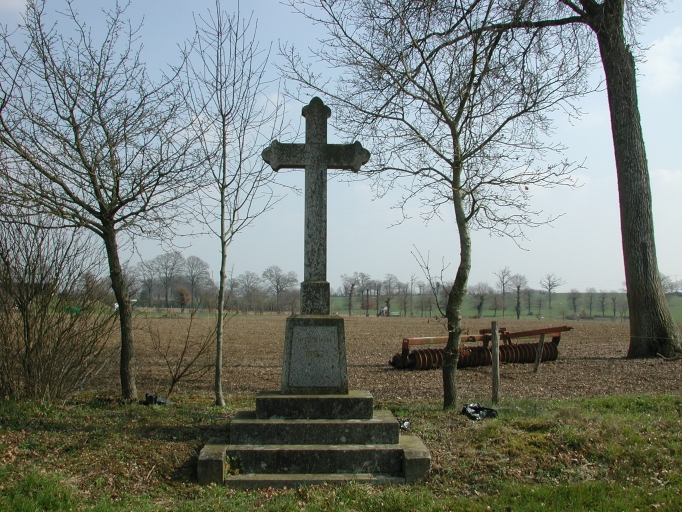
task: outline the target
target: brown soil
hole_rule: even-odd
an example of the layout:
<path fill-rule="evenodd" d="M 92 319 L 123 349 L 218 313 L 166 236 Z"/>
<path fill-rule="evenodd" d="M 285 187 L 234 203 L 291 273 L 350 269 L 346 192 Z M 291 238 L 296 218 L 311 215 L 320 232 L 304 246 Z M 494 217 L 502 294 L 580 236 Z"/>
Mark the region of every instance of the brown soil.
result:
<path fill-rule="evenodd" d="M 514 331 L 570 324 L 575 329 L 563 334 L 559 347 L 558 361 L 542 363 L 538 374 L 533 373 L 533 364 L 501 364 L 501 397 L 554 398 L 642 393 L 665 393 L 682 394 L 682 361 L 665 361 L 659 358 L 634 360 L 626 359 L 629 325 L 621 322 L 522 320 L 498 318 L 500 325 Z M 419 398 L 439 400 L 442 396 L 441 370 L 419 371 L 394 370 L 387 362 L 399 350 L 403 337 L 446 335 L 442 321 L 423 318 L 385 318 L 354 316 L 345 318 L 349 381 L 350 389 L 368 389 L 380 400 L 415 399 Z M 224 363 L 224 390 L 226 394 L 240 395 L 279 388 L 283 346 L 285 320 L 283 316 L 243 316 L 232 318 L 227 325 L 227 339 Z M 141 395 L 147 391 L 163 395 L 167 389 L 168 373 L 160 356 L 154 351 L 147 327 L 149 321 L 138 319 L 138 330 L 136 335 L 138 387 Z M 458 370 L 459 401 L 487 401 L 491 392 L 491 366 Z M 163 340 L 171 340 L 177 349 L 185 337 L 188 320 L 180 318 L 150 320 Z M 180 391 L 211 393 L 213 377 L 210 371 L 200 378 L 187 379 L 178 385 Z M 97 387 L 114 389 L 118 386 L 116 356 L 101 375 Z M 473 333 L 490 325 L 490 319 L 465 320 L 465 327 Z M 193 324 L 193 333 L 208 332 L 212 321 L 204 319 Z"/>

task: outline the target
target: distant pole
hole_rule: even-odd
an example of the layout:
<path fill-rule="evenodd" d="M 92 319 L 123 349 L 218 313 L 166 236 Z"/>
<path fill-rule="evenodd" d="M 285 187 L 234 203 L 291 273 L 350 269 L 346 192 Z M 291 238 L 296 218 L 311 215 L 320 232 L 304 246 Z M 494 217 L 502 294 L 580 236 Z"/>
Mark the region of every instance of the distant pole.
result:
<path fill-rule="evenodd" d="M 538 371 L 542 356 L 545 338 L 545 334 L 541 334 L 537 349 L 535 362 L 534 373 L 537 373 Z"/>
<path fill-rule="evenodd" d="M 499 400 L 499 384 L 500 380 L 499 365 L 499 334 L 497 321 L 493 321 L 491 326 L 492 336 L 492 403 L 497 404 Z"/>

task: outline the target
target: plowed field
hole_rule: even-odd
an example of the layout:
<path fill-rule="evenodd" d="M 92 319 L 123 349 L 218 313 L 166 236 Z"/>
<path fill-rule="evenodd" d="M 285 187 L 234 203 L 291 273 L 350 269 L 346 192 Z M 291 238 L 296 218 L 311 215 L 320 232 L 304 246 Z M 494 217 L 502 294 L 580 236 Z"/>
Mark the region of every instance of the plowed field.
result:
<path fill-rule="evenodd" d="M 558 360 L 542 364 L 538 373 L 533 373 L 533 364 L 501 364 L 501 397 L 553 398 L 638 393 L 667 393 L 682 394 L 682 361 L 665 361 L 660 359 L 626 360 L 629 327 L 627 322 L 562 321 L 498 319 L 499 324 L 512 331 L 571 324 L 575 329 L 562 335 Z M 445 331 L 442 321 L 423 318 L 385 318 L 354 316 L 345 318 L 349 381 L 350 389 L 369 389 L 379 400 L 414 399 L 440 399 L 441 387 L 441 370 L 419 371 L 394 370 L 387 362 L 399 350 L 403 336 L 443 336 Z M 226 394 L 247 394 L 279 388 L 284 336 L 285 316 L 242 316 L 231 318 L 226 327 L 227 339 L 224 362 L 224 390 Z M 141 394 L 148 391 L 163 395 L 168 386 L 168 372 L 160 355 L 154 350 L 148 327 L 152 325 L 162 342 L 170 341 L 177 354 L 186 335 L 188 320 L 183 318 L 159 318 L 150 320 L 138 319 L 138 330 L 136 334 L 138 389 Z M 460 401 L 486 400 L 491 391 L 491 367 L 460 369 L 457 375 Z M 213 377 L 209 372 L 200 378 L 187 379 L 178 384 L 179 391 L 211 393 Z M 96 383 L 98 388 L 118 388 L 116 355 Z M 472 333 L 490 325 L 490 319 L 465 320 L 465 326 Z M 202 319 L 192 325 L 192 337 L 210 330 L 212 320 Z"/>

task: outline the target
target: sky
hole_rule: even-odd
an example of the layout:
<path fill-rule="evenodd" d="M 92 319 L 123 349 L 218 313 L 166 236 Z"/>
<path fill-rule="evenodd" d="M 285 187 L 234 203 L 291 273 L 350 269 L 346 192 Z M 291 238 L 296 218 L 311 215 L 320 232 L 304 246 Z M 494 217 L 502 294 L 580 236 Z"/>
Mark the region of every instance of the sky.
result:
<path fill-rule="evenodd" d="M 526 231 L 529 239 L 520 243 L 480 231 L 472 233 L 473 260 L 469 283 L 495 282 L 494 273 L 504 267 L 526 276 L 531 287 L 540 288 L 540 278 L 552 272 L 566 282 L 558 291 L 574 289 L 622 290 L 624 283 L 617 186 L 606 92 L 592 93 L 578 103 L 584 114 L 578 122 L 557 114 L 552 138 L 567 147 L 566 158 L 583 163 L 583 168 L 575 174 L 582 186 L 575 189 L 538 190 L 530 201 L 533 208 L 559 218 L 550 225 Z M 397 226 L 396 194 L 376 199 L 366 181 L 348 182 L 331 179 L 328 185 L 328 254 L 327 279 L 335 289 L 341 284 L 340 275 L 363 271 L 377 280 L 390 273 L 407 282 L 412 275 L 425 280 L 414 254 L 417 250 L 429 258 L 433 269 L 445 266 L 444 279 L 454 279 L 459 253 L 454 213 L 426 224 L 416 215 Z M 645 25 L 638 40 L 647 48 L 644 60 L 638 63 L 638 94 L 651 180 L 659 271 L 677 280 L 682 280 L 682 57 L 682 0 L 674 0 Z M 236 275 L 248 270 L 259 274 L 271 264 L 303 276 L 303 197 L 282 189 L 280 202 L 234 239 L 228 258 Z M 144 46 L 143 57 L 149 67 L 156 70 L 178 60 L 178 45 L 193 34 L 193 13 L 204 13 L 215 4 L 213 0 L 133 0 L 128 12 L 132 21 L 144 20 L 140 36 Z M 261 45 L 272 45 L 274 62 L 278 44 L 294 44 L 304 57 L 325 33 L 276 0 L 241 0 L 241 12 L 256 15 Z M 207 261 L 217 278 L 220 260 L 218 241 L 208 236 L 182 239 L 184 256 L 196 255 Z M 7 26 L 18 23 L 24 2 L 20 0 L 0 0 L 0 17 Z M 108 1 L 76 0 L 75 5 L 86 21 L 100 17 L 99 9 L 112 4 Z M 152 258 L 163 250 L 155 241 L 140 241 L 137 248 L 144 259 Z M 280 177 L 286 184 L 303 188 L 303 171 L 294 171 Z M 297 123 L 302 103 L 291 102 L 287 107 Z M 238 2 L 223 0 L 224 10 L 235 10 Z M 330 129 L 329 142 L 341 142 Z M 138 255 L 132 254 L 130 264 L 140 260 Z M 47 0 L 48 7 L 62 2 Z M 593 80 L 601 76 L 598 69 Z"/>

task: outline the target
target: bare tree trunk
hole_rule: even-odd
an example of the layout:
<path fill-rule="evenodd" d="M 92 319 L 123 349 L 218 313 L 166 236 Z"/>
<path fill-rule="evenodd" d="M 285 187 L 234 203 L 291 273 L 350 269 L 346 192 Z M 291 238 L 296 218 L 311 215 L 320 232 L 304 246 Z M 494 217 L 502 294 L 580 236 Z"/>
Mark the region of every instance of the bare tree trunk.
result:
<path fill-rule="evenodd" d="M 462 329 L 461 320 L 461 309 L 466 293 L 469 274 L 471 267 L 471 242 L 469 229 L 461 194 L 457 188 L 453 187 L 453 203 L 459 236 L 460 248 L 460 261 L 454 283 L 448 295 L 448 301 L 446 307 L 446 313 L 448 333 L 448 341 L 446 346 L 443 367 L 443 406 L 444 410 L 455 408 L 457 404 L 457 396 L 456 373 L 459 356 L 459 346 Z M 459 184 L 459 179 L 455 178 L 455 183 Z M 459 172 L 455 171 L 458 177 Z"/>
<path fill-rule="evenodd" d="M 655 246 L 651 195 L 648 168 L 637 100 L 635 62 L 623 35 L 623 1 L 605 1 L 602 13 L 592 27 L 596 32 L 606 79 L 619 189 L 622 241 L 630 319 L 630 342 L 628 357 L 654 356 L 657 352 L 669 358 L 676 352 L 682 352 L 680 333 L 673 319 L 661 285 L 657 262 Z"/>
<path fill-rule="evenodd" d="M 120 379 L 123 399 L 137 399 L 134 350 L 134 342 L 132 320 L 132 307 L 121 265 L 117 245 L 116 234 L 113 227 L 104 226 L 102 237 L 105 243 L 112 287 L 117 301 L 121 335 Z"/>
<path fill-rule="evenodd" d="M 219 277 L 220 281 L 218 291 L 218 305 L 217 318 L 216 341 L 216 354 L 214 379 L 215 403 L 218 406 L 225 406 L 222 385 L 223 353 L 224 325 L 225 286 L 226 278 L 227 254 L 226 240 L 221 240 L 222 245 L 221 256 L 221 264 Z"/>

